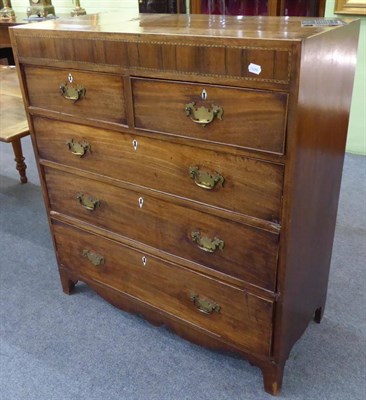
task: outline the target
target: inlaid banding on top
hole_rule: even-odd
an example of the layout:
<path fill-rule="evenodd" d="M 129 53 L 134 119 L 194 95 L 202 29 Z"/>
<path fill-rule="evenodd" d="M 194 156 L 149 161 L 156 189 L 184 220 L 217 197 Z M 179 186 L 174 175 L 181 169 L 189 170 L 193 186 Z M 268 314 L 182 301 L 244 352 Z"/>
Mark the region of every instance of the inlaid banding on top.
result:
<path fill-rule="evenodd" d="M 200 46 L 193 43 L 177 43 L 158 41 L 96 40 L 92 38 L 73 39 L 68 37 L 53 37 L 38 36 L 36 41 L 33 37 L 21 37 L 17 44 L 19 57 L 26 58 L 40 58 L 44 59 L 101 64 L 126 68 L 188 74 L 197 74 L 206 76 L 221 77 L 284 84 L 289 84 L 291 75 L 291 52 L 290 48 L 211 45 Z M 248 68 L 250 64 L 260 65 L 261 74 L 252 74 Z"/>

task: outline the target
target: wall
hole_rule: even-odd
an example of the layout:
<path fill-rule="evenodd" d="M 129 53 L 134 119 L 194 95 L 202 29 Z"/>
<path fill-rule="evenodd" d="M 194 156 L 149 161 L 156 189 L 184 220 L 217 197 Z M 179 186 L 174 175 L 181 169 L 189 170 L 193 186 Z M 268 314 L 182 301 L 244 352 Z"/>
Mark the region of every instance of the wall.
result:
<path fill-rule="evenodd" d="M 355 80 L 347 144 L 347 151 L 358 154 L 366 155 L 366 61 L 366 16 L 361 18 L 361 29 L 358 56 L 358 61 Z M 89 14 L 105 10 L 112 11 L 122 10 L 126 12 L 137 11 L 138 7 L 138 0 L 111 0 L 107 1 L 87 0 L 81 0 L 81 6 L 85 7 Z M 73 0 L 53 0 L 52 3 L 55 7 L 57 13 L 61 14 L 65 13 L 69 13 L 73 7 Z M 28 4 L 27 0 L 12 0 L 12 5 L 15 12 L 25 12 Z M 334 0 L 327 0 L 325 16 L 333 18 Z"/>
<path fill-rule="evenodd" d="M 361 27 L 359 41 L 357 63 L 356 73 L 353 92 L 351 112 L 349 126 L 347 145 L 347 151 L 353 153 L 366 155 L 366 16 L 358 16 L 354 15 L 349 17 L 361 18 Z M 327 17 L 334 17 L 334 6 L 335 0 L 327 0 L 325 15 Z M 340 18 L 343 16 L 339 14 L 335 17 Z"/>

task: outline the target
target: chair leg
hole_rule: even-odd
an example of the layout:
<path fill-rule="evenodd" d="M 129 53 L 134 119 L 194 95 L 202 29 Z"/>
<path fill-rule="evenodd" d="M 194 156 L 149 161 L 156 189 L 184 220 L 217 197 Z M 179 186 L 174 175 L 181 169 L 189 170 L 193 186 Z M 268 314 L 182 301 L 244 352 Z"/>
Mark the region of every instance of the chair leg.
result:
<path fill-rule="evenodd" d="M 21 143 L 21 139 L 20 138 L 11 142 L 12 144 L 13 149 L 15 157 L 16 167 L 19 173 L 21 183 L 27 183 L 27 179 L 25 169 L 26 171 L 26 165 L 24 162 L 25 159 L 23 155 Z"/>

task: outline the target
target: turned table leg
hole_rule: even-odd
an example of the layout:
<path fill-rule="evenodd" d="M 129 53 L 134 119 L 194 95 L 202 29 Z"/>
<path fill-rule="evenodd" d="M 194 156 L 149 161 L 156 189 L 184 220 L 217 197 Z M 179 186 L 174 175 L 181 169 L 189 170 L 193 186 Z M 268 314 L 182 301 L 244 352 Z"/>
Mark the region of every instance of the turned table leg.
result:
<path fill-rule="evenodd" d="M 20 178 L 21 183 L 27 183 L 27 179 L 25 169 L 26 171 L 26 165 L 24 162 L 25 159 L 23 155 L 21 143 L 21 139 L 20 138 L 11 142 L 12 144 L 14 155 L 15 156 L 16 168 L 19 172 Z"/>

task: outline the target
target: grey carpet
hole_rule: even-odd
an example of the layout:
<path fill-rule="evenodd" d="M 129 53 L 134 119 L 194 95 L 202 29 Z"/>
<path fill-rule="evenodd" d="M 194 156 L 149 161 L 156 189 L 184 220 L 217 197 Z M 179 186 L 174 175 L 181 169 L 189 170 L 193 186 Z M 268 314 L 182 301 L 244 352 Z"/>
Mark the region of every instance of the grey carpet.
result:
<path fill-rule="evenodd" d="M 78 284 L 76 294 L 70 296 L 64 295 L 61 289 L 29 138 L 23 142 L 28 169 L 29 184 L 21 185 L 14 167 L 11 146 L 0 143 L 0 261 L 1 267 L 0 318 L 1 326 L 0 349 L 0 400 L 7 400 L 200 400 L 259 400 L 273 398 L 263 392 L 261 372 L 241 358 L 203 349 L 179 338 L 164 329 L 151 326 L 141 318 L 119 311 L 100 298 L 84 285 Z M 347 155 L 345 164 L 326 311 L 321 325 L 311 323 L 301 340 L 296 344 L 286 365 L 282 395 L 282 399 L 333 400 L 366 400 L 365 373 L 366 366 L 365 313 L 366 198 L 366 157 Z"/>

